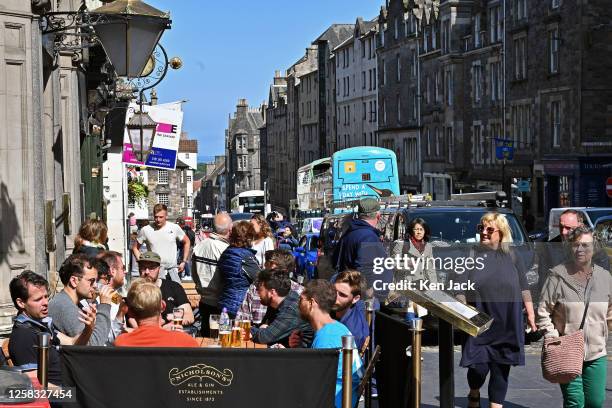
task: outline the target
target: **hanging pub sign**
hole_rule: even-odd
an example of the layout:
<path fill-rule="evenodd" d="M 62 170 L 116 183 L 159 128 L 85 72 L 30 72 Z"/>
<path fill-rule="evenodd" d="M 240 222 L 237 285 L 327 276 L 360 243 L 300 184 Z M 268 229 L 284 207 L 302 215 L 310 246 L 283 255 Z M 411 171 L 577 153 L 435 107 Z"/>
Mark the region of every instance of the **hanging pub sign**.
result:
<path fill-rule="evenodd" d="M 123 162 L 127 164 L 143 167 L 147 167 L 170 170 L 175 170 L 180 138 L 182 130 L 183 115 L 180 102 L 172 103 L 149 106 L 150 105 L 142 105 L 143 109 L 157 125 L 150 152 L 146 158 L 146 162 L 142 162 L 138 160 L 131 144 L 127 125 L 124 133 L 123 150 Z M 133 116 L 139 112 L 140 108 L 137 104 L 130 104 L 126 116 L 126 124 L 129 124 Z"/>

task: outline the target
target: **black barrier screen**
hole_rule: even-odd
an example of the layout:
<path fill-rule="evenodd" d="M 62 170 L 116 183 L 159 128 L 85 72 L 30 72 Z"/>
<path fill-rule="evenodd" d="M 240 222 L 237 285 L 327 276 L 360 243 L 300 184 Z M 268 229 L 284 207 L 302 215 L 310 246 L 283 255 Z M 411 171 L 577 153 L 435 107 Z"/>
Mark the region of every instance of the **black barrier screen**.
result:
<path fill-rule="evenodd" d="M 375 321 L 375 344 L 381 346 L 381 357 L 376 366 L 375 372 L 379 397 L 379 408 L 405 408 L 409 406 L 410 400 L 411 360 L 407 357 L 406 348 L 412 344 L 412 335 L 407 324 L 401 320 L 380 312 L 376 312 Z"/>
<path fill-rule="evenodd" d="M 72 346 L 62 348 L 62 372 L 64 387 L 75 387 L 77 403 L 69 405 L 89 408 L 106 407 L 208 407 L 223 408 L 252 407 L 283 408 L 287 407 L 320 408 L 333 407 L 339 353 L 334 349 L 320 350 L 306 349 L 302 350 L 192 349 L 166 348 L 113 348 Z"/>

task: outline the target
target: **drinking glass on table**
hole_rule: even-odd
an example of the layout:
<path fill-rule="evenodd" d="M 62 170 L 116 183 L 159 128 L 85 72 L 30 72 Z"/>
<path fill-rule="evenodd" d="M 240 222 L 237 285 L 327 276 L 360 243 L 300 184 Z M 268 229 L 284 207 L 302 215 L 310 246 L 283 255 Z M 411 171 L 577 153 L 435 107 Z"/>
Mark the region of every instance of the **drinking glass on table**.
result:
<path fill-rule="evenodd" d="M 173 326 L 173 330 L 179 330 L 182 326 L 183 319 L 184 315 L 184 309 L 183 309 L 179 307 L 175 307 L 177 308 L 173 308 L 173 313 L 172 311 L 173 319 L 172 317 Z"/>
<path fill-rule="evenodd" d="M 220 315 L 218 314 L 211 314 L 209 317 L 209 336 L 217 343 L 219 339 L 219 323 Z"/>
<path fill-rule="evenodd" d="M 242 346 L 242 334 L 241 321 L 239 320 L 234 320 L 233 322 L 231 334 L 231 347 L 238 347 L 238 348 Z"/>
<path fill-rule="evenodd" d="M 229 326 L 224 326 L 219 328 L 219 335 L 221 346 L 221 347 L 226 348 L 232 347 L 232 326 L 233 322 L 231 319 L 230 322 Z"/>
<path fill-rule="evenodd" d="M 243 331 L 243 339 L 246 343 L 247 342 L 251 339 L 250 333 L 251 325 L 251 321 L 248 319 L 242 319 L 240 322 L 240 326 Z"/>

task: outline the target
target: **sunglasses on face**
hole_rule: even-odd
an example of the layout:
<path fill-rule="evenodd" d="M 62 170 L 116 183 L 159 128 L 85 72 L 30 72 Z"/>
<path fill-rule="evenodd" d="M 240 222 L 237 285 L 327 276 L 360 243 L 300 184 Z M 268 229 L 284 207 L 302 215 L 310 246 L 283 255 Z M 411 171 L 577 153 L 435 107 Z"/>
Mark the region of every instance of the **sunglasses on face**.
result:
<path fill-rule="evenodd" d="M 484 225 L 480 224 L 478 225 L 477 226 L 477 230 L 479 233 L 486 232 L 487 235 L 491 235 L 496 232 L 500 230 L 492 227 L 485 227 Z"/>

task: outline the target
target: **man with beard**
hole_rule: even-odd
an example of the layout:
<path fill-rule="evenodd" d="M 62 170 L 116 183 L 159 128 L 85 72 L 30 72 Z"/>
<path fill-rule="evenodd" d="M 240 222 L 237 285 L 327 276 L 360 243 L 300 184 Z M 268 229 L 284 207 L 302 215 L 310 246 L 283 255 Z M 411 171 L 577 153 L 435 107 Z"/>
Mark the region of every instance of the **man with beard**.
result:
<path fill-rule="evenodd" d="M 121 295 L 124 295 L 124 288 L 126 268 L 122 260 L 122 256 L 119 252 L 113 251 L 105 251 L 97 255 L 96 259 L 108 265 L 108 281 L 106 284 L 115 292 Z M 108 343 L 112 344 L 117 336 L 124 330 L 125 324 L 125 304 L 112 303 L 110 312 L 111 328 L 109 335 Z"/>
<path fill-rule="evenodd" d="M 181 285 L 171 280 L 159 278 L 161 263 L 161 258 L 157 253 L 149 251 L 141 254 L 138 260 L 138 264 L 140 277 L 151 283 L 155 284 L 160 288 L 165 307 L 161 314 L 164 321 L 163 328 L 169 328 L 173 325 L 172 321 L 167 318 L 168 314 L 171 314 L 174 308 L 180 307 L 184 310 L 184 314 L 182 324 L 184 326 L 192 325 L 195 319 L 193 312 L 184 289 Z"/>
<path fill-rule="evenodd" d="M 361 349 L 365 340 L 369 334 L 369 330 L 365 314 L 365 307 L 364 303 L 361 299 L 362 292 L 365 284 L 359 271 L 351 270 L 345 270 L 338 275 L 334 284 L 336 291 L 336 301 L 334 307 L 334 317 L 348 328 L 353 335 L 358 349 Z"/>
<path fill-rule="evenodd" d="M 254 342 L 264 344 L 281 344 L 287 348 L 289 337 L 294 330 L 300 330 L 303 334 L 302 338 L 303 346 L 307 346 L 312 338 L 312 330 L 308 324 L 300 318 L 298 311 L 298 302 L 299 296 L 296 292 L 291 290 L 291 283 L 288 273 L 283 270 L 265 270 L 259 273 L 257 283 L 257 290 L 262 304 L 268 308 L 260 327 L 251 328 L 252 337 Z"/>

